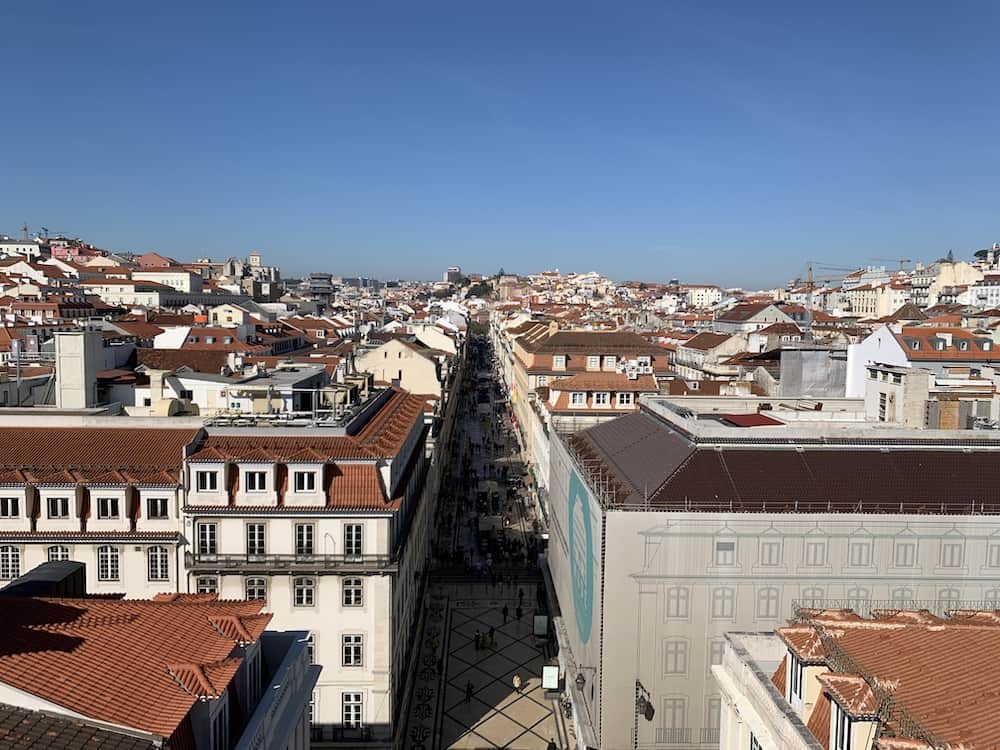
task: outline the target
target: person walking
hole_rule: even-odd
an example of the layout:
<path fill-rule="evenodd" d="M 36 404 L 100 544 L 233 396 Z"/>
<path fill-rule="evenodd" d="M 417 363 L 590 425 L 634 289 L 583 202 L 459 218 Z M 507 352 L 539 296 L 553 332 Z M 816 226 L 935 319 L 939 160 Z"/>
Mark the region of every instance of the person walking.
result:
<path fill-rule="evenodd" d="M 474 686 L 470 679 L 467 683 L 465 691 L 465 704 L 470 704 L 474 690 Z"/>
<path fill-rule="evenodd" d="M 506 624 L 508 619 L 509 611 L 508 606 L 505 604 L 501 610 L 503 618 L 503 624 Z"/>
<path fill-rule="evenodd" d="M 524 596 L 524 592 L 523 588 L 522 588 L 518 590 L 519 607 L 523 605 Z"/>
<path fill-rule="evenodd" d="M 558 750 L 558 748 L 553 738 L 550 737 L 546 750 Z"/>
<path fill-rule="evenodd" d="M 488 633 L 489 642 L 491 647 L 495 646 L 495 642 L 494 640 L 495 634 L 495 630 L 493 626 L 490 626 Z"/>
<path fill-rule="evenodd" d="M 515 673 L 512 679 L 512 684 L 516 692 L 521 693 L 522 681 L 519 673 Z"/>
<path fill-rule="evenodd" d="M 481 648 L 481 640 L 482 636 L 479 630 L 476 630 L 474 635 L 475 645 L 475 650 L 479 651 Z"/>
<path fill-rule="evenodd" d="M 519 606 L 515 609 L 515 613 L 517 621 L 520 621 L 522 617 L 523 611 L 521 606 Z"/>

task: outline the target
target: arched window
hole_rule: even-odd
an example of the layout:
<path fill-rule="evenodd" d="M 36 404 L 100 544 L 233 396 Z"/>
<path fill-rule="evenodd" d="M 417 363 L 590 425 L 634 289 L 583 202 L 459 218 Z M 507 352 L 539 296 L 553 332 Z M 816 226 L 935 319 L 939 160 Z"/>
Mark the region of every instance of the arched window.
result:
<path fill-rule="evenodd" d="M 343 606 L 354 607 L 359 607 L 363 605 L 363 579 L 359 577 L 352 577 L 350 578 L 345 578 L 343 582 Z"/>
<path fill-rule="evenodd" d="M 169 553 L 167 548 L 163 546 L 154 546 L 149 548 L 147 552 L 148 564 L 148 581 L 164 581 L 169 580 Z"/>
<path fill-rule="evenodd" d="M 757 611 L 757 617 L 763 619 L 773 619 L 778 617 L 780 597 L 780 593 L 778 589 L 774 587 L 764 587 L 758 590 Z"/>
<path fill-rule="evenodd" d="M 98 546 L 98 581 L 116 581 L 120 580 L 120 553 L 119 548 L 108 545 Z"/>
<path fill-rule="evenodd" d="M 196 579 L 196 590 L 198 594 L 213 594 L 218 592 L 218 579 L 214 576 L 203 576 Z"/>
<path fill-rule="evenodd" d="M 848 608 L 865 617 L 868 604 L 870 600 L 870 591 L 863 587 L 854 586 L 847 591 Z"/>
<path fill-rule="evenodd" d="M 914 601 L 915 597 L 914 589 L 905 586 L 893 589 L 891 596 L 893 604 L 896 604 L 906 606 L 912 606 L 910 603 Z"/>
<path fill-rule="evenodd" d="M 315 580 L 310 577 L 300 577 L 294 579 L 293 584 L 294 597 L 293 601 L 295 607 L 309 607 L 314 606 Z"/>
<path fill-rule="evenodd" d="M 801 605 L 807 607 L 823 607 L 826 595 L 825 590 L 821 587 L 812 586 L 803 589 Z"/>
<path fill-rule="evenodd" d="M 940 589 L 938 596 L 939 606 L 941 610 L 940 614 L 944 614 L 945 611 L 956 608 L 960 600 L 961 595 L 959 589 L 952 587 L 949 587 Z"/>
<path fill-rule="evenodd" d="M 689 590 L 684 587 L 674 587 L 667 590 L 666 607 L 666 617 L 671 618 L 687 618 L 689 614 Z"/>
<path fill-rule="evenodd" d="M 247 578 L 245 582 L 245 593 L 246 599 L 251 600 L 257 599 L 260 600 L 267 600 L 266 578 L 255 577 L 253 578 Z"/>
<path fill-rule="evenodd" d="M 0 546 L 0 579 L 9 580 L 17 578 L 20 574 L 20 550 L 18 547 L 6 545 L 7 546 Z"/>
<path fill-rule="evenodd" d="M 719 587 L 713 590 L 712 597 L 712 618 L 732 618 L 735 614 L 735 590 L 728 587 Z"/>
<path fill-rule="evenodd" d="M 70 559 L 69 550 L 68 546 L 58 545 L 48 547 L 48 561 L 62 561 Z"/>

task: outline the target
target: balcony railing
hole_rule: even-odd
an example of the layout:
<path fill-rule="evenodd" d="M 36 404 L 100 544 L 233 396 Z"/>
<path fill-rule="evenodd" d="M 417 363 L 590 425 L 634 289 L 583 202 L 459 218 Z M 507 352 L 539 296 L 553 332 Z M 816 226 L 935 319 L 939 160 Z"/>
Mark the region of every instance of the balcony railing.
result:
<path fill-rule="evenodd" d="M 691 744 L 691 728 L 665 728 L 661 727 L 656 729 L 656 742 L 659 744 Z"/>
<path fill-rule="evenodd" d="M 701 744 L 709 744 L 718 745 L 720 738 L 720 728 L 701 728 Z"/>
<path fill-rule="evenodd" d="M 326 554 L 305 555 L 283 554 L 212 554 L 187 552 L 186 555 L 188 567 L 200 570 L 244 572 L 277 572 L 286 571 L 299 573 L 316 572 L 395 572 L 397 568 L 397 559 L 390 555 L 360 555 Z"/>

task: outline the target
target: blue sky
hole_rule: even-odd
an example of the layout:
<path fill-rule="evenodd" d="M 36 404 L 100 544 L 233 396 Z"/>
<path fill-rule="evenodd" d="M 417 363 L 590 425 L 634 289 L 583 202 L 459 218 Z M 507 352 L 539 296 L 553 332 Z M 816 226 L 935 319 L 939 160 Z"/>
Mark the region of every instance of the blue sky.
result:
<path fill-rule="evenodd" d="M 36 1 L 0 4 L 3 49 L 0 67 L 0 231 L 15 233 L 23 222 L 81 236 L 110 249 L 157 250 L 183 259 L 246 253 L 255 247 L 291 274 L 317 270 L 391 278 L 430 278 L 456 262 L 471 271 L 598 270 L 619 279 L 711 281 L 752 286 L 781 283 L 802 271 L 808 258 L 841 265 L 894 257 L 933 260 L 953 248 L 960 258 L 1000 237 L 1000 67 L 994 49 L 1000 34 L 1000 3 L 937 3 L 483 2 L 162 3 L 73 3 Z"/>

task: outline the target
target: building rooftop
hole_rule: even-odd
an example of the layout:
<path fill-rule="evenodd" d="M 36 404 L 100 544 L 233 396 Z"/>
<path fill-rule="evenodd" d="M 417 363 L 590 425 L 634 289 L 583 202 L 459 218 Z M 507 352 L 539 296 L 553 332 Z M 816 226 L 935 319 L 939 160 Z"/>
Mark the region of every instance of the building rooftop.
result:
<path fill-rule="evenodd" d="M 146 750 L 155 750 L 158 746 L 150 740 L 92 725 L 82 720 L 45 712 L 31 710 L 0 703 L 0 748 L 46 750 Z"/>
<path fill-rule="evenodd" d="M 800 610 L 798 624 L 778 630 L 778 635 L 796 656 L 801 653 L 804 631 L 811 631 L 810 663 L 825 665 L 830 670 L 817 676 L 823 691 L 822 700 L 832 701 L 853 719 L 873 720 L 882 724 L 874 747 L 884 750 L 907 748 L 927 750 L 934 747 L 981 749 L 1000 747 L 1000 693 L 996 688 L 996 673 L 982 666 L 992 663 L 993 656 L 1000 653 L 1000 611 L 955 610 L 940 618 L 924 610 L 876 612 L 870 620 L 843 610 Z M 821 743 L 830 724 L 814 723 Z"/>
<path fill-rule="evenodd" d="M 715 413 L 704 419 L 689 409 L 675 409 L 666 398 L 642 398 L 640 412 L 615 419 L 562 438 L 580 470 L 606 507 L 673 511 L 963 514 L 1000 512 L 1000 436 L 987 432 L 880 429 L 874 425 L 828 423 L 786 424 L 766 414 Z"/>
<path fill-rule="evenodd" d="M 167 597 L 163 600 L 4 598 L 0 625 L 0 682 L 92 719 L 144 731 L 163 738 L 183 739 L 190 730 L 188 713 L 198 701 L 215 699 L 223 692 L 242 662 L 236 646 L 259 639 L 272 617 L 261 612 L 264 602 L 191 599 Z"/>

